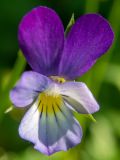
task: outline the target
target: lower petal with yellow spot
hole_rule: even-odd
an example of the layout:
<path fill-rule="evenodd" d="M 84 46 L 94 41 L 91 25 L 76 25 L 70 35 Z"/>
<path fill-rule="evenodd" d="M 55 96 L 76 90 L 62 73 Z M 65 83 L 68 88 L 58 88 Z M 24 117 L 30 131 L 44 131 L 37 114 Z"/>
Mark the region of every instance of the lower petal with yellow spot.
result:
<path fill-rule="evenodd" d="M 61 150 L 66 150 L 74 146 L 79 143 L 80 143 L 82 136 L 82 130 L 79 124 L 76 119 L 75 120 L 72 114 L 72 113 L 69 109 L 65 104 L 61 96 L 61 95 L 52 96 L 43 92 L 38 97 L 38 98 L 31 108 L 26 114 L 23 119 L 20 126 L 19 131 L 21 137 L 30 141 L 36 145 L 33 147 L 45 154 L 50 155 Z"/>

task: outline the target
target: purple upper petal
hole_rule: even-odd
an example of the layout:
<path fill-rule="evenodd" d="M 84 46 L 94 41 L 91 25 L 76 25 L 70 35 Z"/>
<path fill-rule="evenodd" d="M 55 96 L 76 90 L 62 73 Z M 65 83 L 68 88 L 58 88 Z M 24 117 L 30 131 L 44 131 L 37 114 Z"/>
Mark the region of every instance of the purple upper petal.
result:
<path fill-rule="evenodd" d="M 67 37 L 65 43 L 64 51 L 62 57 L 59 69 L 59 75 L 64 76 L 70 79 L 73 79 L 77 77 L 82 75 L 84 73 L 89 70 L 99 57 L 107 51 L 111 45 L 114 37 L 113 32 L 110 26 L 106 20 L 102 17 L 100 15 L 94 14 L 87 14 L 78 19 L 72 28 Z"/>
<path fill-rule="evenodd" d="M 51 81 L 50 79 L 45 76 L 42 75 L 38 73 L 31 71 L 27 71 L 29 72 L 24 72 L 17 84 L 11 91 L 10 94 L 10 98 L 13 104 L 17 107 L 24 107 L 30 105 L 35 99 L 41 91 L 45 90 L 47 86 L 48 86 Z"/>
<path fill-rule="evenodd" d="M 34 70 L 42 74 L 47 75 L 56 75 L 58 72 L 58 66 L 63 48 L 64 40 L 64 29 L 62 24 L 61 21 L 58 16 L 53 10 L 46 7 L 37 7 L 27 14 L 22 20 L 19 27 L 19 31 L 18 35 L 20 48 L 21 48 L 28 62 L 32 68 Z"/>

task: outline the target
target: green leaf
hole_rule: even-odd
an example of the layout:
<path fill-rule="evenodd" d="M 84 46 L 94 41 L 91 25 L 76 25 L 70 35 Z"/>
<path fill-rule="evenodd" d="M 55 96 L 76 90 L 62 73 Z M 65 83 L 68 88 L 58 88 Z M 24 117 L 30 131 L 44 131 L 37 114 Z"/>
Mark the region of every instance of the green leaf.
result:
<path fill-rule="evenodd" d="M 65 36 L 66 36 L 75 22 L 74 15 L 74 13 L 73 13 L 71 18 L 66 28 L 65 32 Z"/>

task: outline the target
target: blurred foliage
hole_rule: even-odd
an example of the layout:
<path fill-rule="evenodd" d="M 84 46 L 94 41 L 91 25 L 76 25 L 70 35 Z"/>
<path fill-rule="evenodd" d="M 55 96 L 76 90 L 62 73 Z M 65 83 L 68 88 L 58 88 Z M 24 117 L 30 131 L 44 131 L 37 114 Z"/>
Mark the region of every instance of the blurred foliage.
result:
<path fill-rule="evenodd" d="M 120 160 L 120 125 L 119 127 L 120 119 L 120 44 L 120 0 L 61 0 L 10 0 L 0 0 L 0 68 L 0 160 L 45 160 L 49 159 L 54 160 L 111 160 Z M 24 113 L 24 110 L 14 109 L 9 114 L 5 114 L 6 109 L 11 106 L 9 99 L 9 92 L 10 90 L 19 78 L 23 70 L 25 70 L 26 62 L 20 51 L 17 55 L 17 51 L 19 50 L 17 39 L 17 31 L 20 20 L 29 10 L 38 5 L 45 5 L 52 8 L 56 10 L 60 16 L 63 22 L 65 29 L 70 19 L 73 12 L 76 18 L 85 13 L 95 12 L 103 15 L 111 24 L 114 30 L 115 36 L 115 40 L 113 45 L 109 52 L 105 55 L 99 60 L 97 62 L 92 69 L 83 76 L 78 79 L 85 82 L 94 94 L 101 106 L 100 112 L 94 114 L 94 116 L 97 121 L 95 124 L 89 118 L 75 113 L 75 115 L 80 122 L 83 128 L 84 135 L 82 141 L 82 143 L 67 152 L 63 152 L 57 153 L 50 157 L 48 157 L 34 150 L 29 142 L 26 142 L 19 138 L 18 133 L 18 129 L 19 123 L 21 118 Z M 73 19 L 68 27 L 68 28 L 74 23 Z"/>

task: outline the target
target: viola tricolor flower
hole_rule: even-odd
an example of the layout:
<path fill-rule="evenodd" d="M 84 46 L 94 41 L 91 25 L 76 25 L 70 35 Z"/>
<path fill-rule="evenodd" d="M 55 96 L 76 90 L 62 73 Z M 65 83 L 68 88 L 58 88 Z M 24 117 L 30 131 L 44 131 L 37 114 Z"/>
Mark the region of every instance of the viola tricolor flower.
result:
<path fill-rule="evenodd" d="M 75 78 L 79 77 L 91 68 L 95 64 L 96 60 L 108 50 L 113 41 L 113 32 L 107 21 L 101 16 L 97 14 L 87 14 L 79 18 L 73 26 L 65 38 L 64 33 L 64 28 L 60 19 L 56 13 L 52 9 L 45 7 L 37 7 L 24 16 L 19 26 L 18 38 L 20 47 L 27 61 L 33 70 L 24 72 L 17 84 L 10 93 L 11 100 L 16 107 L 30 107 L 21 122 L 19 129 L 19 133 L 22 138 L 31 142 L 34 144 L 34 148 L 47 155 L 50 155 L 61 150 L 65 151 L 81 142 L 82 134 L 82 130 L 77 120 L 73 116 L 73 111 L 83 114 L 91 114 L 99 110 L 99 106 L 92 94 L 85 84 L 81 82 L 74 82 Z"/>

